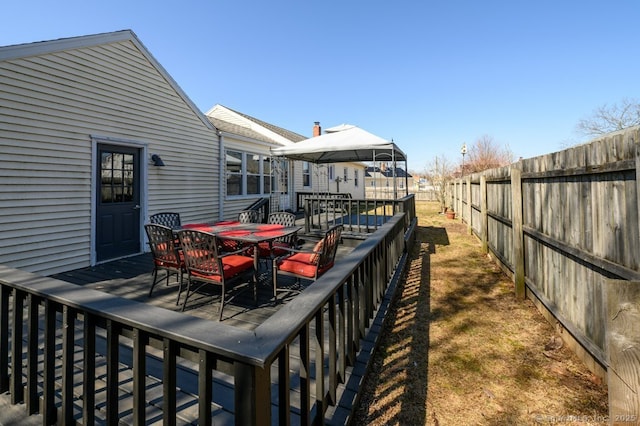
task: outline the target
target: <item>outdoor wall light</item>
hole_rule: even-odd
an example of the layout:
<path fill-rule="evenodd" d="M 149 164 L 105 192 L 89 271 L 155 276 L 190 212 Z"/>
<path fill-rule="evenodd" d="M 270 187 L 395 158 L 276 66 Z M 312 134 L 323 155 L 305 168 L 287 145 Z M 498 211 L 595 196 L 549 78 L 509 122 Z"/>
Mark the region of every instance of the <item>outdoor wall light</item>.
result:
<path fill-rule="evenodd" d="M 154 154 L 151 156 L 151 160 L 153 164 L 153 165 L 158 167 L 165 166 L 164 162 L 158 154 Z"/>

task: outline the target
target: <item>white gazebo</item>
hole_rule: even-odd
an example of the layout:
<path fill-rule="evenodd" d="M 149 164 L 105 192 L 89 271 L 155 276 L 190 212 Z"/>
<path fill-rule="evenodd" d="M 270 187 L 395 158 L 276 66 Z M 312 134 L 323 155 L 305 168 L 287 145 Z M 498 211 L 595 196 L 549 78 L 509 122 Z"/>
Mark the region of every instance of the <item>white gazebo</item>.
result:
<path fill-rule="evenodd" d="M 295 160 L 305 161 L 313 163 L 367 162 L 373 162 L 374 166 L 381 161 L 392 163 L 394 172 L 393 180 L 394 198 L 397 198 L 397 188 L 395 172 L 397 161 L 404 161 L 406 171 L 407 159 L 403 151 L 399 149 L 393 141 L 389 141 L 368 132 L 356 126 L 344 124 L 325 130 L 325 134 L 308 139 L 286 146 L 271 149 L 272 156 L 280 156 Z M 405 185 L 405 191 L 408 191 L 408 181 Z"/>

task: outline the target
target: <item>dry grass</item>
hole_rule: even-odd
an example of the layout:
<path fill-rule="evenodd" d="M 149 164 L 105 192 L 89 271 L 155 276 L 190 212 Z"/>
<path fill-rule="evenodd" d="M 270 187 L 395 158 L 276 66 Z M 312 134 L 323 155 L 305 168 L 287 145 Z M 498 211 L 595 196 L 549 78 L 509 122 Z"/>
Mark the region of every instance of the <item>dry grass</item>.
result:
<path fill-rule="evenodd" d="M 565 347 L 551 349 L 548 345 L 555 336 L 553 328 L 529 301 L 519 301 L 515 297 L 512 283 L 480 249 L 477 239 L 466 232 L 466 226 L 458 220 L 448 220 L 438 213 L 437 203 L 418 202 L 419 227 L 407 274 L 400 286 L 381 340 L 381 347 L 374 357 L 372 371 L 363 387 L 361 404 L 354 417 L 354 425 L 514 425 L 558 423 L 597 424 L 608 412 L 606 387 Z"/>

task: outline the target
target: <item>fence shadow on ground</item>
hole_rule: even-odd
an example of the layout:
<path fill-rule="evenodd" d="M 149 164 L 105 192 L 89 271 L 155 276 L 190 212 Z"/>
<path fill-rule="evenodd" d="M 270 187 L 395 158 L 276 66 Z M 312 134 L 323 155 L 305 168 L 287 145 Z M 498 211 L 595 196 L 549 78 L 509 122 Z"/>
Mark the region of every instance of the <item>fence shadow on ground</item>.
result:
<path fill-rule="evenodd" d="M 381 334 L 380 350 L 375 354 L 372 368 L 365 385 L 366 389 L 354 419 L 354 425 L 383 424 L 427 424 L 427 414 L 425 405 L 428 380 L 430 285 L 430 255 L 434 250 L 434 239 L 440 244 L 448 244 L 448 237 L 445 228 L 429 227 L 417 227 L 416 242 L 410 252 L 407 269 L 397 291 Z M 376 389 L 383 389 L 379 394 L 374 394 Z"/>

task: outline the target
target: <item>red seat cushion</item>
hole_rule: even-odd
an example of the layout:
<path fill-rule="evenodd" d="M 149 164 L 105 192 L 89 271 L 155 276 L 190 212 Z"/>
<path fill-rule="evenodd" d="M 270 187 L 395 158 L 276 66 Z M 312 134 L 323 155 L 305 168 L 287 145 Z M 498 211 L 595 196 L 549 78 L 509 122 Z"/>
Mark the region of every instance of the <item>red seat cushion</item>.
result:
<path fill-rule="evenodd" d="M 222 258 L 222 262 L 225 280 L 231 278 L 253 267 L 253 259 L 249 257 L 240 255 L 230 255 Z M 219 273 L 201 273 L 196 271 L 192 271 L 192 275 L 195 277 L 199 277 L 221 282 L 220 275 Z M 199 265 L 200 269 L 215 270 L 214 265 L 202 264 L 204 265 Z"/>
<path fill-rule="evenodd" d="M 250 257 L 239 255 L 231 255 L 222 258 L 222 262 L 224 271 L 225 278 L 229 278 L 234 276 L 253 267 L 253 259 Z"/>
<path fill-rule="evenodd" d="M 328 264 L 327 266 L 319 270 L 316 265 L 305 261 L 305 256 L 308 260 L 309 254 L 305 253 L 298 253 L 281 261 L 278 266 L 278 270 L 310 278 L 315 278 L 317 269 L 317 276 L 321 275 L 333 266 L 333 263 Z"/>

